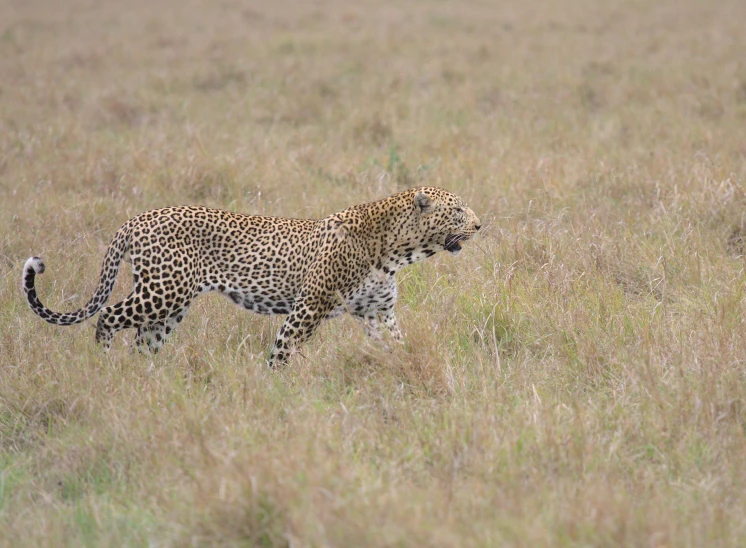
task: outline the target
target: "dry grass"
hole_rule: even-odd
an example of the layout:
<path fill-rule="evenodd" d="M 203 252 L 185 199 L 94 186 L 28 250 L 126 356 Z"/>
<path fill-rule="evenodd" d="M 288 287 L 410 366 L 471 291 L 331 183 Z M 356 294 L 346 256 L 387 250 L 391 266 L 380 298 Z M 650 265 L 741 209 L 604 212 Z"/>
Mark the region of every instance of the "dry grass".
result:
<path fill-rule="evenodd" d="M 316 2 L 164 1 L 13 0 L 0 6 L 0 466 L 0 544 L 7 546 L 239 545 L 248 546 L 746 546 L 746 304 L 744 300 L 746 223 L 746 10 L 741 0 L 522 2 Z M 173 340 L 156 359 L 129 354 L 132 333 L 118 336 L 108 357 L 93 344 L 93 322 L 67 329 L 46 325 L 29 311 L 18 285 L 22 264 L 31 253 L 44 256 L 49 272 L 38 279 L 40 294 L 53 309 L 75 309 L 92 293 L 105 247 L 116 228 L 131 215 L 156 206 L 197 203 L 251 213 L 318 216 L 419 183 L 444 186 L 464 196 L 487 226 L 459 257 L 439 256 L 401 274 L 400 318 L 408 344 L 390 354 L 368 342 L 352 319 L 331 321 L 282 373 L 269 373 L 259 365 L 281 320 L 251 316 L 217 296 L 199 299 Z M 116 296 L 129 288 L 126 266 Z"/>

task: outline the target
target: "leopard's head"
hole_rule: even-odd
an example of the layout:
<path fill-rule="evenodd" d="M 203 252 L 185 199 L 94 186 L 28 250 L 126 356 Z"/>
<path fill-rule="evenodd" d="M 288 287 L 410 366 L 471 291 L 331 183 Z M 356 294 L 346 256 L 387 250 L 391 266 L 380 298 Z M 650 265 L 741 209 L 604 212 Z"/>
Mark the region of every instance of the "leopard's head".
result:
<path fill-rule="evenodd" d="M 420 239 L 419 244 L 424 245 L 436 252 L 444 249 L 455 256 L 462 250 L 461 243 L 472 238 L 481 227 L 481 222 L 474 212 L 469 208 L 461 198 L 446 190 L 433 187 L 420 187 L 411 191 L 411 204 L 416 220 L 416 230 Z"/>

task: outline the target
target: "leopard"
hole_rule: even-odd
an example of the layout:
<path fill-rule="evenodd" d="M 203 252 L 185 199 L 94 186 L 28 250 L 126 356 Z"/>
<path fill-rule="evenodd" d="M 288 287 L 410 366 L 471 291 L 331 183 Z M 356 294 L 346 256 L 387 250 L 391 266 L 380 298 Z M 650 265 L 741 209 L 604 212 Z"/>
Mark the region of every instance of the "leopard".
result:
<path fill-rule="evenodd" d="M 471 239 L 481 229 L 481 221 L 459 196 L 439 187 L 423 186 L 401 191 L 380 200 L 352 206 L 322 218 L 310 219 L 249 215 L 201 206 L 177 206 L 150 210 L 129 219 L 116 232 L 105 253 L 96 290 L 85 306 L 73 312 L 54 312 L 41 303 L 35 287 L 35 276 L 46 272 L 42 258 L 34 256 L 25 261 L 21 284 L 31 310 L 48 323 L 64 326 L 80 323 L 99 313 L 94 340 L 108 353 L 115 334 L 122 329 L 136 328 L 133 350 L 155 355 L 184 318 L 195 298 L 208 292 L 219 292 L 241 308 L 263 315 L 286 315 L 265 361 L 271 369 L 284 364 L 311 337 L 323 321 L 347 313 L 361 322 L 368 337 L 385 344 L 381 322 L 396 343 L 404 340 L 396 317 L 397 287 L 396 274 L 405 267 L 444 251 L 456 256 L 462 249 L 462 243 Z M 111 294 L 122 262 L 130 264 L 134 286 L 127 297 L 114 305 L 104 306 Z"/>

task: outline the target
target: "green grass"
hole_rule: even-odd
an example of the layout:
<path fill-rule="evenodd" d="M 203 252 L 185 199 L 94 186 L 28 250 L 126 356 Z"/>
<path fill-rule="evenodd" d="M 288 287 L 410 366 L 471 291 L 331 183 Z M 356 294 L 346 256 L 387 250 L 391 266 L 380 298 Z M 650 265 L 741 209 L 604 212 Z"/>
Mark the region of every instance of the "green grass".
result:
<path fill-rule="evenodd" d="M 746 333 L 745 324 L 746 98 L 744 6 L 735 1 L 477 3 L 408 1 L 379 3 L 129 2 L 71 0 L 63 6 L 42 1 L 0 6 L 0 546 L 740 546 L 746 544 Z M 22 265 L 30 255 L 43 255 L 48 271 L 36 280 L 40 297 L 54 310 L 74 310 L 93 293 L 104 252 L 115 230 L 129 217 L 153 207 L 192 203 L 267 215 L 320 216 L 421 183 L 444 187 L 462 195 L 485 225 L 458 257 L 439 256 L 401 272 L 398 313 L 406 341 L 389 352 L 366 339 L 358 323 L 348 318 L 330 321 L 283 371 L 270 373 L 261 364 L 282 320 L 249 315 L 218 295 L 198 299 L 175 335 L 156 357 L 129 353 L 134 333 L 120 333 L 106 356 L 93 343 L 94 322 L 67 328 L 47 325 L 29 311 L 19 286 Z M 129 290 L 129 268 L 124 265 L 111 302 L 119 301 Z"/>

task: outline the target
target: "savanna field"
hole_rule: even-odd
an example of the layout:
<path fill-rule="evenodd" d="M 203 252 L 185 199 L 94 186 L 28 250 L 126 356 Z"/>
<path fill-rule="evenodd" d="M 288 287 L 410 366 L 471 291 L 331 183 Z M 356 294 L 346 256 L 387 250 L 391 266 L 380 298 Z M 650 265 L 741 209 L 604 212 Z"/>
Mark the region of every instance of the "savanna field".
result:
<path fill-rule="evenodd" d="M 745 546 L 746 542 L 746 23 L 746 4 L 739 0 L 460 2 L 456 0 L 392 2 L 187 0 L 6 0 L 0 6 L 0 546 L 567 546 Z M 215 294 L 199 298 L 174 336 L 156 357 L 131 353 L 134 331 L 119 332 L 108 355 L 94 343 L 95 319 L 74 327 L 53 327 L 31 313 L 20 288 L 21 268 L 30 255 L 43 256 L 48 271 L 36 279 L 40 298 L 55 311 L 75 310 L 93 294 L 106 247 L 118 226 L 137 213 L 166 205 L 199 204 L 251 214 L 318 217 L 416 185 L 442 186 L 465 198 L 484 226 L 457 258 L 445 253 L 401 271 L 398 313 L 406 343 L 389 351 L 367 339 L 359 324 L 348 316 L 328 322 L 279 373 L 262 365 L 283 318 L 253 315 Z M 131 289 L 130 268 L 124 263 L 110 305 L 122 299 Z"/>

